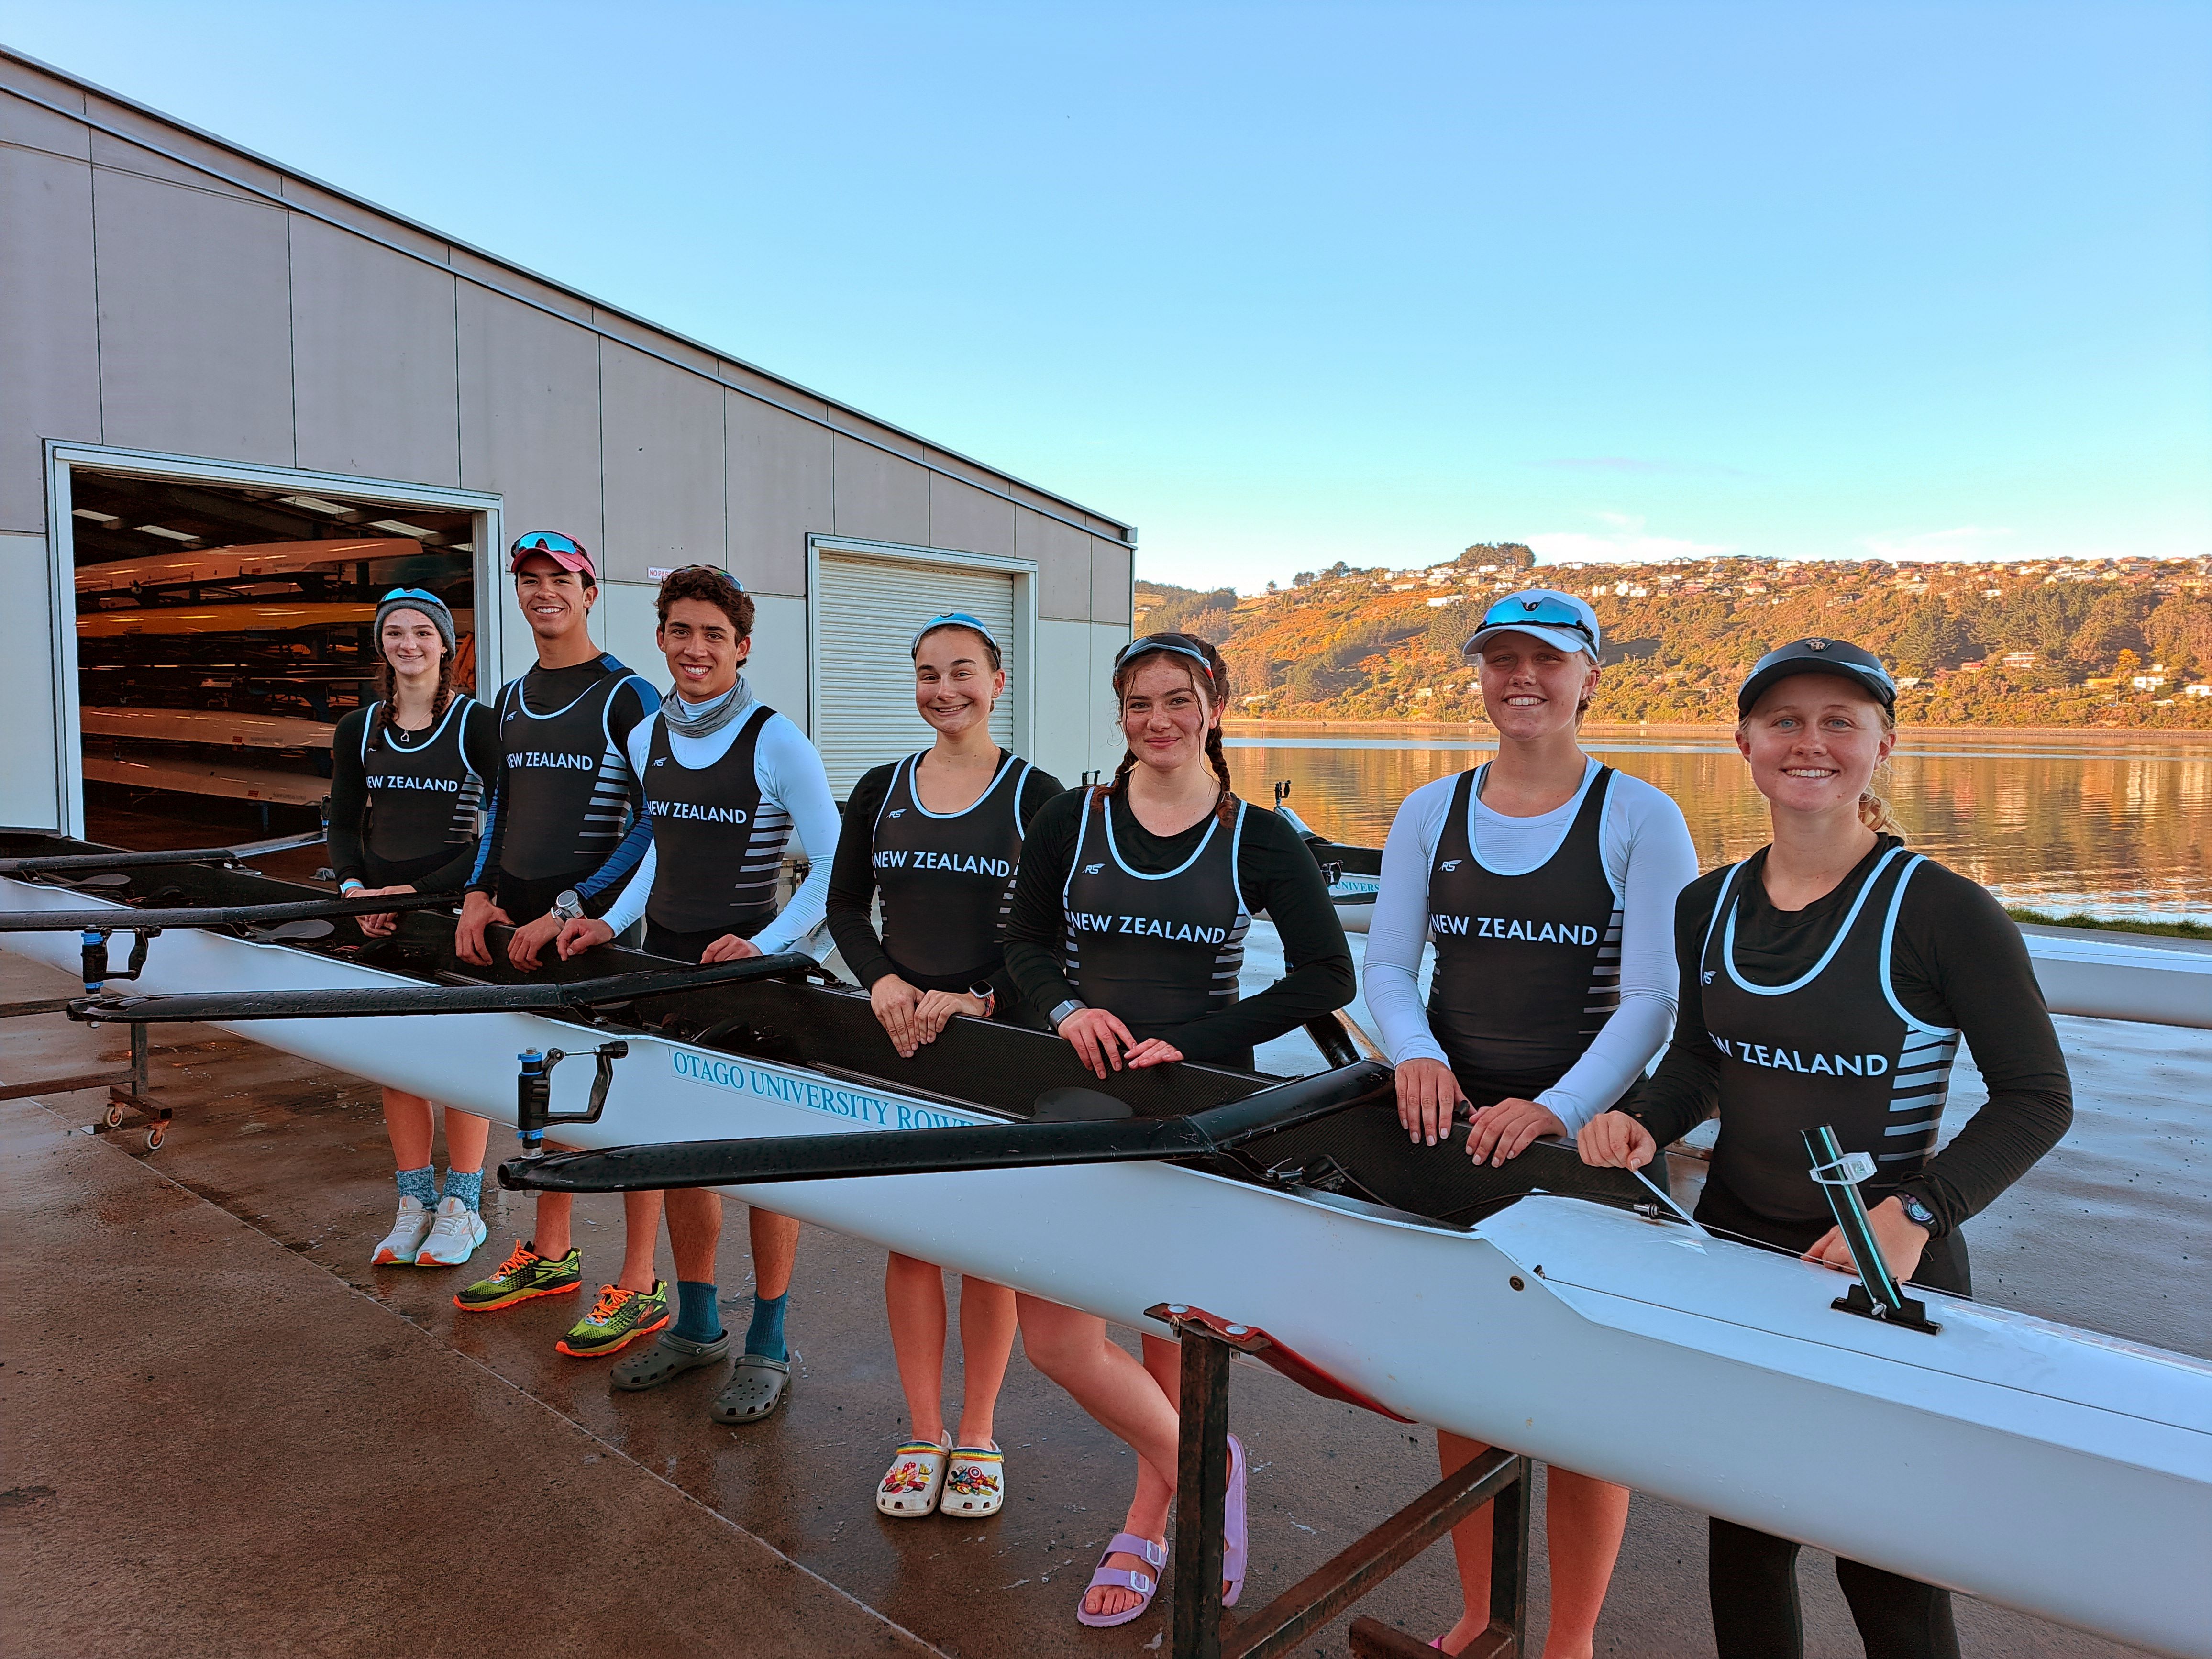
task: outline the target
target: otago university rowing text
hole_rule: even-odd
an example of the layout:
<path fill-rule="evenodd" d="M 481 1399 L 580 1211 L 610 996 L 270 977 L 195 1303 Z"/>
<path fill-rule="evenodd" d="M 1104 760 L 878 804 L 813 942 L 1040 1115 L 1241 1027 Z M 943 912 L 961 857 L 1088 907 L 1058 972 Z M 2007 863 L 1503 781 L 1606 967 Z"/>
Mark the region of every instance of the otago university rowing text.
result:
<path fill-rule="evenodd" d="M 683 1048 L 670 1050 L 672 1071 L 679 1078 L 845 1118 L 866 1126 L 900 1129 L 966 1126 L 975 1120 L 856 1089 L 834 1087 Z"/>

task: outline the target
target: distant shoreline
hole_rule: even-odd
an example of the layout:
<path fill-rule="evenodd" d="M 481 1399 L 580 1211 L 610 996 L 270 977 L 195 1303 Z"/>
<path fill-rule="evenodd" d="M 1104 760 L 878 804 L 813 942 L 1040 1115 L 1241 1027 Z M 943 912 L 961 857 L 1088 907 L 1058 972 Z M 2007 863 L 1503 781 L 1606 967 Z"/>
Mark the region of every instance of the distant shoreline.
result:
<path fill-rule="evenodd" d="M 2180 744 L 2212 751 L 2212 732 L 2185 727 L 1935 726 L 1905 725 L 1900 735 L 1907 747 L 1917 737 L 1972 738 L 1994 742 L 2011 738 L 2061 738 L 2082 742 Z M 1232 734 L 1327 731 L 1350 733 L 1468 736 L 1482 742 L 1495 741 L 1496 731 L 1485 721 L 1357 720 L 1301 719 L 1283 720 L 1230 716 L 1223 720 L 1223 731 Z M 1733 724 L 1698 722 L 1591 722 L 1581 729 L 1593 738 L 1629 735 L 1731 737 Z"/>

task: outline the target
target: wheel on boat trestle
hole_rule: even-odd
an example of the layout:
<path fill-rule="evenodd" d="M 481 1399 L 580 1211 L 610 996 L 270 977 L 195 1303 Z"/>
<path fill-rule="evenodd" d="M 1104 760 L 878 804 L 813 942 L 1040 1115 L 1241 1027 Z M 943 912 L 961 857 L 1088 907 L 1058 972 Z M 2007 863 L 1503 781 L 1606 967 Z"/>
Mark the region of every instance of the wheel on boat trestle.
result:
<path fill-rule="evenodd" d="M 145 1144 L 148 1151 L 158 1150 L 164 1139 L 167 1125 L 158 1121 L 147 1130 Z"/>

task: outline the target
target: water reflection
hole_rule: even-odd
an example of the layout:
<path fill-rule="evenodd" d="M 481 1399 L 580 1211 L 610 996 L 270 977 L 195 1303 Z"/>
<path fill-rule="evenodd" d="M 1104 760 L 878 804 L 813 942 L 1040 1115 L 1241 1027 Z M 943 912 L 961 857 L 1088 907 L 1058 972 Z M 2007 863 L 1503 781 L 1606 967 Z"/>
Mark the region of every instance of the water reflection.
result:
<path fill-rule="evenodd" d="M 1931 732 L 1917 744 L 1909 732 L 1893 762 L 1888 792 L 1912 846 L 1985 884 L 2010 903 L 2107 915 L 2212 915 L 2212 743 L 2180 733 L 2080 739 Z M 1241 794 L 1264 802 L 1273 780 L 1290 779 L 1296 808 L 1316 829 L 1352 842 L 1379 844 L 1400 800 L 1419 784 L 1480 762 L 1495 748 L 1459 726 L 1379 738 L 1285 725 L 1245 729 L 1228 740 L 1229 760 Z M 1667 790 L 1682 806 L 1705 868 L 1745 856 L 1767 839 L 1764 805 L 1724 732 L 1672 735 L 1589 727 L 1584 745 L 1611 764 Z"/>

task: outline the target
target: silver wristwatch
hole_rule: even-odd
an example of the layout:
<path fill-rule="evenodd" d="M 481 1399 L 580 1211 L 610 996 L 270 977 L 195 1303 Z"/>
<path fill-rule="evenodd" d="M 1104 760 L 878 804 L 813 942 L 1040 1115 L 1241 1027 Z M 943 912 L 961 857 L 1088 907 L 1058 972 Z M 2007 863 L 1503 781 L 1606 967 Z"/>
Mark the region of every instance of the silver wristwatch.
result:
<path fill-rule="evenodd" d="M 564 922 L 582 919 L 585 913 L 580 895 L 576 890 L 569 889 L 558 893 L 550 913 Z"/>
<path fill-rule="evenodd" d="M 1054 1007 L 1048 1015 L 1048 1024 L 1056 1032 L 1062 1023 L 1074 1012 L 1083 1009 L 1088 1006 L 1077 999 L 1068 999 Z"/>

